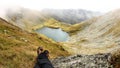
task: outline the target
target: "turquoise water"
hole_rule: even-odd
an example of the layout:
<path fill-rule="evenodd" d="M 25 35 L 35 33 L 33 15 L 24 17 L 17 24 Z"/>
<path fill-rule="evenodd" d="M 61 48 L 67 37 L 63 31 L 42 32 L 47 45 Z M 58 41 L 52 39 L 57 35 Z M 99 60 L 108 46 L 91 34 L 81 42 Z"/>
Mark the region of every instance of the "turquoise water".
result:
<path fill-rule="evenodd" d="M 68 40 L 69 36 L 69 34 L 68 33 L 63 31 L 59 28 L 60 29 L 56 29 L 45 27 L 42 28 L 35 31 L 38 33 L 39 33 L 43 34 L 52 39 L 58 42 L 63 42 Z"/>

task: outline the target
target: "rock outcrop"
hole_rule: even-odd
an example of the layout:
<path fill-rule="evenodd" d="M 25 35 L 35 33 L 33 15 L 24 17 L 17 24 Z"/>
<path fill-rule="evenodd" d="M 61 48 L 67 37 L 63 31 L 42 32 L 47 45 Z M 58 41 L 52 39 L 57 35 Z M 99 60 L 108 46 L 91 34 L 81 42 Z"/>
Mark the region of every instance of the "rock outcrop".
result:
<path fill-rule="evenodd" d="M 76 55 L 67 57 L 63 57 L 57 58 L 53 60 L 52 61 L 53 64 L 55 68 L 114 68 L 112 64 L 111 65 L 111 61 L 112 57 L 111 59 L 112 55 L 109 53 L 104 53 L 106 54 L 102 54 L 88 55 Z"/>

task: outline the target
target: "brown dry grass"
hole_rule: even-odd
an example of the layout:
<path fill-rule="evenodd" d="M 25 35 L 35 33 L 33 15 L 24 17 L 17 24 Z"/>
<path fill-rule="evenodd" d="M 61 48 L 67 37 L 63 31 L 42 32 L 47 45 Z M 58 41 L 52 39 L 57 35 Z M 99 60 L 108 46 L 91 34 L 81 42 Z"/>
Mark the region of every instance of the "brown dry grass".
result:
<path fill-rule="evenodd" d="M 61 45 L 62 44 L 60 44 L 48 39 L 48 38 L 43 37 L 42 35 L 38 35 L 34 33 L 30 33 L 26 31 L 22 30 L 19 28 L 13 25 L 6 22 L 5 20 L 1 19 L 0 20 L 0 68 L 33 68 L 33 67 L 35 60 L 37 54 L 36 53 L 37 47 L 42 46 L 43 46 L 43 48 L 48 50 L 50 51 L 50 55 L 52 59 L 53 58 L 60 56 L 66 56 L 70 54 L 66 51 L 64 49 Z"/>

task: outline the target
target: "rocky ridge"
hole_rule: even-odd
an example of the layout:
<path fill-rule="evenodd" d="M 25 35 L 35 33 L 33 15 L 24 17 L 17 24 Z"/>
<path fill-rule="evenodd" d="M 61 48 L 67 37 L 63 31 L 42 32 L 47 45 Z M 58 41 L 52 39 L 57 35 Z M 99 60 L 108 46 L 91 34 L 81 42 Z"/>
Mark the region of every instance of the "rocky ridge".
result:
<path fill-rule="evenodd" d="M 89 55 L 80 55 L 80 54 L 72 56 L 66 57 L 60 57 L 53 60 L 52 61 L 53 64 L 55 68 L 114 68 L 113 65 L 114 64 L 111 64 L 112 57 L 111 59 L 112 55 L 109 53 L 102 54 L 101 52 L 101 54 Z"/>

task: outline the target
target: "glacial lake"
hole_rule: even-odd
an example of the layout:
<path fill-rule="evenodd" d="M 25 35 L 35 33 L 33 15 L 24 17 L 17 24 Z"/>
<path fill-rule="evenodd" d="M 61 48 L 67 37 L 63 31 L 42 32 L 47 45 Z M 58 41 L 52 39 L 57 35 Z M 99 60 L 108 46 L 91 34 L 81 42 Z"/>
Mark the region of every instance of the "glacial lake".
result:
<path fill-rule="evenodd" d="M 58 42 L 64 42 L 68 40 L 69 36 L 69 34 L 68 33 L 63 31 L 63 30 L 60 29 L 62 28 L 56 29 L 45 27 L 42 28 L 38 29 L 37 28 L 36 32 L 42 34 L 43 34 L 52 39 Z"/>

